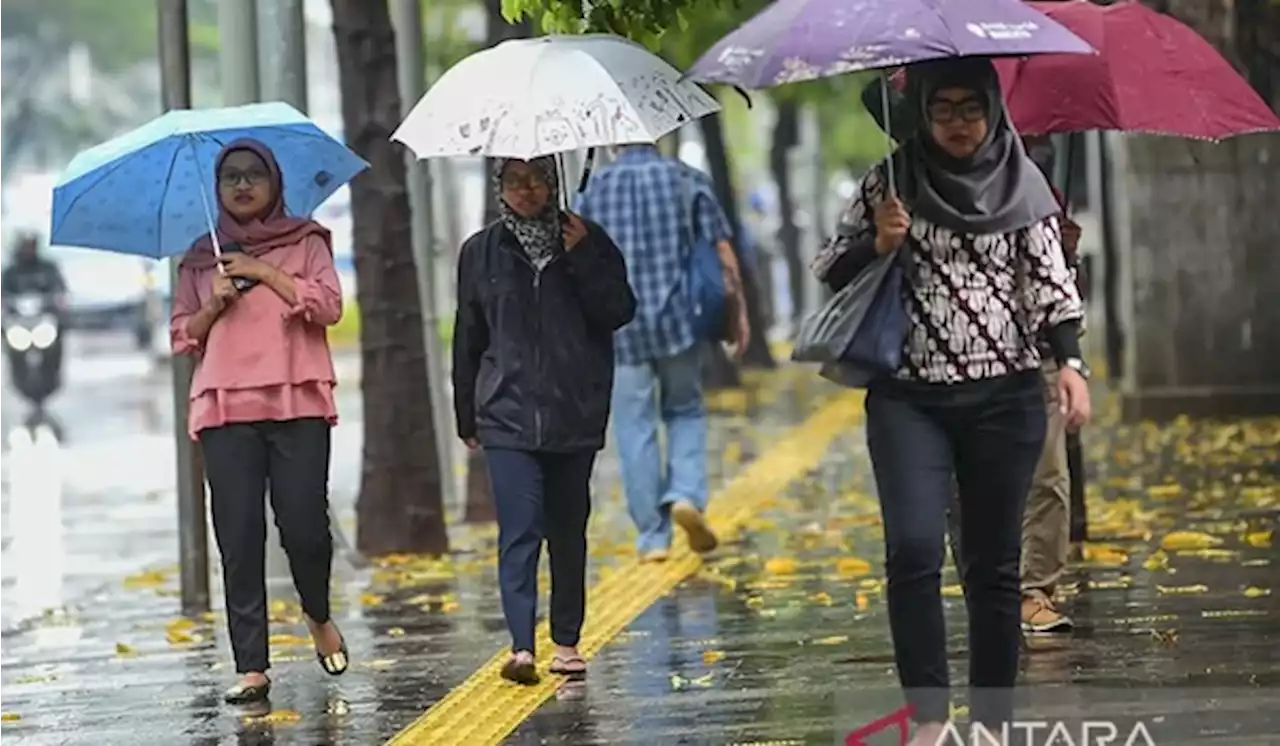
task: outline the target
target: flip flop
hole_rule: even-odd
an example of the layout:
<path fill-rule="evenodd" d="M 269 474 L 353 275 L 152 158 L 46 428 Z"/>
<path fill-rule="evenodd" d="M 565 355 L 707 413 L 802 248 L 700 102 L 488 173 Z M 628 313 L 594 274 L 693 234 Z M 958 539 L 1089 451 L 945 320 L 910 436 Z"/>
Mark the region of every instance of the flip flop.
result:
<path fill-rule="evenodd" d="M 513 655 L 502 667 L 500 674 L 506 680 L 523 685 L 532 685 L 537 684 L 539 680 L 534 663 L 520 661 Z"/>
<path fill-rule="evenodd" d="M 549 668 L 550 673 L 559 675 L 578 676 L 584 676 L 587 671 L 585 659 L 579 655 L 566 656 L 554 655 Z"/>
<path fill-rule="evenodd" d="M 248 704 L 266 700 L 271 688 L 271 682 L 268 678 L 264 683 L 255 685 L 247 685 L 239 683 L 231 687 L 224 692 L 223 699 L 227 704 L 238 705 Z"/>

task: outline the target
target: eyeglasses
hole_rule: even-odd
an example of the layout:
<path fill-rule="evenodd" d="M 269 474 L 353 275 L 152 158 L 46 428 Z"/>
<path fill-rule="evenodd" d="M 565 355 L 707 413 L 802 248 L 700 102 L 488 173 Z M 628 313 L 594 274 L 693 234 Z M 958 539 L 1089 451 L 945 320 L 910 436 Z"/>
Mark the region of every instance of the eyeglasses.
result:
<path fill-rule="evenodd" d="M 948 124 L 958 119 L 968 123 L 974 123 L 980 121 L 986 117 L 986 107 L 982 101 L 973 98 L 969 98 L 961 101 L 954 101 L 939 99 L 930 102 L 927 110 L 930 121 L 940 124 Z"/>
<path fill-rule="evenodd" d="M 542 189 L 548 189 L 548 185 L 545 180 L 537 176 L 530 175 L 523 177 L 508 177 L 504 176 L 501 181 L 502 188 L 505 190 L 518 191 L 534 191 Z"/>
<path fill-rule="evenodd" d="M 233 188 L 239 185 L 242 180 L 250 187 L 260 186 L 268 182 L 271 175 L 262 169 L 252 169 L 245 171 L 227 169 L 219 173 L 219 185 L 225 188 Z"/>

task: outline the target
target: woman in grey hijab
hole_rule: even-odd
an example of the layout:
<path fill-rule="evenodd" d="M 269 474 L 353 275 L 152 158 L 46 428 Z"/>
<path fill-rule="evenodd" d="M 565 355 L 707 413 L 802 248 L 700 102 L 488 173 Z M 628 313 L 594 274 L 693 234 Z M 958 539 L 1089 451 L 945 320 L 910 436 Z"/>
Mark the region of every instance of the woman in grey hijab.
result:
<path fill-rule="evenodd" d="M 948 662 L 940 590 L 948 504 L 959 485 L 964 580 L 969 617 L 973 721 L 994 730 L 1011 718 L 1020 643 L 1019 565 L 1022 512 L 1046 434 L 1045 393 L 1037 338 L 1046 335 L 1063 373 L 1056 388 L 1064 417 L 1077 428 L 1089 417 L 1089 400 L 1077 334 L 1084 308 L 1062 255 L 1057 202 L 1008 121 L 990 60 L 964 57 L 911 67 L 903 101 L 912 115 L 893 162 L 899 195 L 890 193 L 883 164 L 866 177 L 834 237 L 812 263 L 815 273 L 835 290 L 845 286 L 878 256 L 898 252 L 906 267 L 903 303 L 910 322 L 900 369 L 868 385 L 867 430 L 885 528 L 889 615 L 900 679 L 919 724 L 914 743 L 936 743 L 949 716 Z"/>

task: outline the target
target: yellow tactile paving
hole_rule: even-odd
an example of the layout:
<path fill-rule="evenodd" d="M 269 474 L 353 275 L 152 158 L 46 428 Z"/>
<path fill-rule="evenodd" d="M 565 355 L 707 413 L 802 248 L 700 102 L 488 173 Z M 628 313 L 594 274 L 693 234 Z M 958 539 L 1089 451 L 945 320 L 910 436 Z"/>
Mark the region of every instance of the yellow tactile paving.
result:
<path fill-rule="evenodd" d="M 535 686 L 519 686 L 503 681 L 498 673 L 509 652 L 503 649 L 445 697 L 388 742 L 388 746 L 498 745 L 562 685 L 564 678 L 549 675 L 551 641 L 545 621 L 538 628 L 537 647 L 542 652 L 538 666 L 543 681 Z M 732 538 L 757 509 L 819 463 L 834 438 L 859 421 L 863 411 L 861 391 L 839 393 L 754 462 L 712 498 L 708 519 L 722 539 Z M 667 562 L 660 564 L 633 564 L 624 566 L 589 590 L 585 625 L 579 649 L 588 661 L 648 607 L 700 568 L 701 559 L 680 542 Z"/>

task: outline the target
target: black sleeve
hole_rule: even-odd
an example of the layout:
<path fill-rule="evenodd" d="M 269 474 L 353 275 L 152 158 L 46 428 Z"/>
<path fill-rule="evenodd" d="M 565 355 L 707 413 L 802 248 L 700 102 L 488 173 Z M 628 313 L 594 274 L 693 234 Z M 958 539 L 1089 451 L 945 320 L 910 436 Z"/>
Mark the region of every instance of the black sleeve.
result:
<path fill-rule="evenodd" d="M 1080 332 L 1080 322 L 1076 319 L 1070 319 L 1057 324 L 1049 329 L 1046 334 L 1048 341 L 1056 362 L 1060 365 L 1070 358 L 1083 358 L 1079 340 Z"/>
<path fill-rule="evenodd" d="M 581 245 L 566 253 L 565 257 L 575 292 L 589 324 L 598 329 L 610 333 L 627 324 L 635 317 L 636 299 L 628 281 L 625 262 L 619 249 L 601 226 L 587 221 L 588 233 Z"/>
<path fill-rule="evenodd" d="M 870 241 L 864 240 L 856 242 L 832 264 L 824 281 L 833 292 L 837 292 L 851 282 L 868 266 L 879 256 L 874 247 L 874 237 Z"/>
<path fill-rule="evenodd" d="M 477 291 L 476 254 L 483 250 L 481 234 L 475 234 L 465 242 L 459 257 L 457 292 L 457 308 L 454 321 L 452 360 L 452 376 L 455 414 L 458 436 L 464 440 L 476 436 L 475 388 L 481 359 L 489 344 L 489 332 Z"/>

